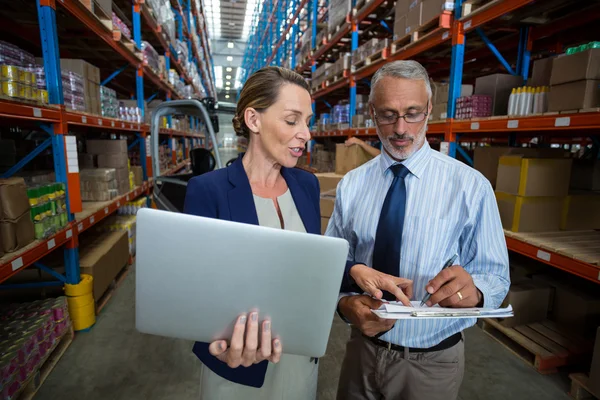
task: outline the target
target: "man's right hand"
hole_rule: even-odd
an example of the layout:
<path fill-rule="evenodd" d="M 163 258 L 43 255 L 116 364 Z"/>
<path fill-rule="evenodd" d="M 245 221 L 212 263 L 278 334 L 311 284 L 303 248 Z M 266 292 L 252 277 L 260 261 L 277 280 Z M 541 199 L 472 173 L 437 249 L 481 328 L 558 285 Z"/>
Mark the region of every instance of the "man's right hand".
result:
<path fill-rule="evenodd" d="M 413 281 L 409 279 L 392 276 L 379 271 L 362 264 L 356 264 L 350 268 L 349 272 L 351 277 L 362 290 L 370 294 L 377 299 L 380 299 L 384 296 L 382 290 L 386 290 L 397 298 L 405 306 L 412 306 L 409 299 L 413 296 Z"/>
<path fill-rule="evenodd" d="M 374 336 L 381 332 L 385 332 L 391 329 L 395 325 L 395 320 L 385 319 L 380 318 L 371 312 L 372 309 L 376 309 L 380 307 L 382 302 L 366 295 L 351 295 L 341 298 L 338 305 L 341 313 L 350 323 L 360 329 L 363 334 L 370 337 Z"/>

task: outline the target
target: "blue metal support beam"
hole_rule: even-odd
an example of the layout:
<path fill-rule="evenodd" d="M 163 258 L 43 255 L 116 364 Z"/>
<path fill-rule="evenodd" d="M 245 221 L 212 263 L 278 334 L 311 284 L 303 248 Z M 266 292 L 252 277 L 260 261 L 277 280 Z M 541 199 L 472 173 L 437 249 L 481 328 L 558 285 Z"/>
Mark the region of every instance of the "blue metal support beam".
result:
<path fill-rule="evenodd" d="M 64 104 L 63 92 L 58 41 L 56 26 L 56 14 L 54 9 L 48 6 L 41 6 L 39 0 L 36 0 L 41 39 L 43 57 L 46 83 L 50 104 L 56 104 L 60 105 Z"/>
<path fill-rule="evenodd" d="M 140 145 L 141 138 L 137 137 L 128 147 L 128 151 L 134 150 L 135 146 Z"/>
<path fill-rule="evenodd" d="M 66 281 L 66 277 L 61 274 L 57 272 L 53 269 L 47 266 L 42 264 L 39 262 L 35 262 L 33 265 L 37 268 L 49 274 L 55 278 L 59 281 L 65 283 Z"/>
<path fill-rule="evenodd" d="M 447 118 L 455 118 L 456 103 L 456 99 L 460 97 L 462 82 L 466 38 L 461 24 L 460 29 L 453 29 L 453 38 L 449 84 L 449 92 Z M 454 14 L 455 12 L 455 19 L 458 20 L 462 17 L 462 8 L 463 0 L 456 0 Z M 454 157 L 456 156 L 456 141 L 450 141 L 449 146 L 449 156 Z"/>
<path fill-rule="evenodd" d="M 64 285 L 64 283 L 59 281 L 49 281 L 45 282 L 34 282 L 26 283 L 10 284 L 6 284 L 0 285 L 0 290 L 28 289 L 32 289 L 48 287 L 59 287 Z"/>
<path fill-rule="evenodd" d="M 8 178 L 12 176 L 20 170 L 37 156 L 43 152 L 51 146 L 52 142 L 52 138 L 48 138 L 41 144 L 28 154 L 20 160 L 13 166 L 7 171 L 0 176 L 0 178 Z"/>
<path fill-rule="evenodd" d="M 517 74 L 522 76 L 523 80 L 523 84 L 527 84 L 530 63 L 531 57 L 531 50 L 529 47 L 529 41 L 530 27 L 521 27 L 520 29 L 519 42 L 518 53 L 517 70 Z"/>
<path fill-rule="evenodd" d="M 137 47 L 140 49 L 142 48 L 142 44 L 141 23 L 141 17 L 140 12 L 135 10 L 140 6 L 136 4 L 137 5 L 132 5 L 132 15 L 133 31 L 134 41 Z"/>
<path fill-rule="evenodd" d="M 150 102 L 156 98 L 156 95 L 157 97 L 159 93 L 158 91 L 154 93 L 150 96 L 150 97 L 146 99 L 146 102 Z"/>
<path fill-rule="evenodd" d="M 457 144 L 456 148 L 457 152 L 461 155 L 470 166 L 473 166 L 474 164 L 473 160 L 467 152 L 458 144 Z"/>
<path fill-rule="evenodd" d="M 101 82 L 101 86 L 106 86 L 106 84 L 107 84 L 116 77 L 122 72 L 130 65 L 128 64 L 125 65 L 117 70 L 118 71 L 113 72 L 111 75 Z"/>
<path fill-rule="evenodd" d="M 509 73 L 512 75 L 517 75 L 517 73 L 512 69 L 510 65 L 495 46 L 485 34 L 482 29 L 478 27 L 476 31 L 490 50 L 496 57 L 507 71 Z"/>

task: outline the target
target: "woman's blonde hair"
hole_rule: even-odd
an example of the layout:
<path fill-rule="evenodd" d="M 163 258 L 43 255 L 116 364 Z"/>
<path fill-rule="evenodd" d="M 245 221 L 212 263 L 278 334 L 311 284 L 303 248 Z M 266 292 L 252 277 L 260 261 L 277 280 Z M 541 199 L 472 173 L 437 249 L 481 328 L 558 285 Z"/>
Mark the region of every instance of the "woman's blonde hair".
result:
<path fill-rule="evenodd" d="M 267 109 L 277 101 L 280 87 L 287 83 L 294 84 L 306 90 L 310 93 L 309 85 L 302 76 L 295 72 L 284 68 L 273 66 L 268 66 L 257 71 L 250 76 L 244 85 L 237 103 L 236 114 L 232 120 L 234 129 L 237 135 L 249 138 L 250 131 L 245 122 L 244 113 L 247 108 L 254 108 L 256 111 L 261 112 Z"/>

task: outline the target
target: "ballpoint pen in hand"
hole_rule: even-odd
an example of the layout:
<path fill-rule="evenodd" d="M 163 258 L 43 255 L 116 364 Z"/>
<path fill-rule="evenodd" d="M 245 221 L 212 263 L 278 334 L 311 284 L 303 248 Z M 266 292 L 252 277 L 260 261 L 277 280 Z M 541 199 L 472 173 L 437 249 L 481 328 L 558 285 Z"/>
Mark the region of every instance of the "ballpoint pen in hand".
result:
<path fill-rule="evenodd" d="M 458 255 L 456 252 L 446 263 L 443 267 L 442 270 L 443 270 L 453 265 L 453 264 L 458 256 Z M 420 304 L 420 307 L 424 307 L 422 306 L 430 299 L 431 295 L 432 294 L 427 293 L 426 294 Z"/>

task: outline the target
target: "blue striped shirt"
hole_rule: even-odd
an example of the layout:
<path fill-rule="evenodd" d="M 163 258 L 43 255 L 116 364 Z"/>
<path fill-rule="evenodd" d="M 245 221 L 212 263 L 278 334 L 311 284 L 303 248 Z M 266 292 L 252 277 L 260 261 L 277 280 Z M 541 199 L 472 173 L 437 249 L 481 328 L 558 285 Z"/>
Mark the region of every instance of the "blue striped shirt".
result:
<path fill-rule="evenodd" d="M 456 252 L 459 256 L 454 265 L 462 265 L 471 275 L 476 286 L 484 295 L 484 306 L 496 308 L 500 306 L 510 286 L 508 255 L 505 239 L 493 190 L 488 180 L 476 170 L 454 159 L 431 149 L 426 140 L 423 146 L 403 163 L 410 172 L 406 179 L 407 200 L 402 237 L 399 276 L 413 280 L 414 286 L 413 300 L 421 300 L 426 293 L 425 285 L 439 273 L 443 265 Z M 384 150 L 381 155 L 345 175 L 337 187 L 335 207 L 326 232 L 327 236 L 344 238 L 350 243 L 349 260 L 371 265 L 377 226 L 384 200 L 393 179 L 393 174 L 389 167 L 396 163 Z M 399 345 L 416 348 L 427 348 L 437 344 L 446 338 L 475 324 L 476 319 L 431 319 L 418 321 L 398 320 L 392 330 L 383 335 L 380 339 Z"/>

